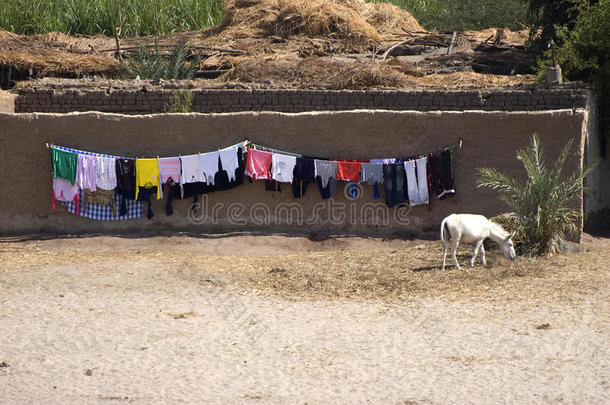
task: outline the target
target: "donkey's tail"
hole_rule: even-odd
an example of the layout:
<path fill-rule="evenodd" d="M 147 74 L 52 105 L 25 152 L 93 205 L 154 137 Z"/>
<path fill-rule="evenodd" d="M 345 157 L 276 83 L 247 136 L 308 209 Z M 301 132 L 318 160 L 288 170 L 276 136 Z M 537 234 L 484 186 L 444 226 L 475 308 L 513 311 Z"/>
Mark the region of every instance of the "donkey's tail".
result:
<path fill-rule="evenodd" d="M 449 238 L 451 237 L 450 234 L 449 230 L 446 223 L 447 222 L 447 218 L 444 218 L 441 224 L 440 231 L 440 235 L 441 241 L 445 241 L 445 230 L 446 230 Z"/>

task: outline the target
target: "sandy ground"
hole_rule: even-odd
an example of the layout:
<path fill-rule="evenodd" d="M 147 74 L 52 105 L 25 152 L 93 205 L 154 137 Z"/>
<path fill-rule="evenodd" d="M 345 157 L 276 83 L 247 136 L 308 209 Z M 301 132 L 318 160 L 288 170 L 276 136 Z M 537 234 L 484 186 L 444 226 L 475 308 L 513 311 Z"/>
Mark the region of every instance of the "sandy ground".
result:
<path fill-rule="evenodd" d="M 440 243 L 428 241 L 391 241 L 351 238 L 315 242 L 291 236 L 239 236 L 206 238 L 180 237 L 136 238 L 98 237 L 0 242 L 0 396 L 2 404 L 107 403 L 257 403 L 286 404 L 369 403 L 408 404 L 571 403 L 604 404 L 610 402 L 610 267 L 606 258 L 610 240 L 586 238 L 581 253 L 559 255 L 535 261 L 523 259 L 510 263 L 491 252 L 488 267 L 439 272 Z M 460 260 L 466 265 L 468 250 L 461 251 Z"/>

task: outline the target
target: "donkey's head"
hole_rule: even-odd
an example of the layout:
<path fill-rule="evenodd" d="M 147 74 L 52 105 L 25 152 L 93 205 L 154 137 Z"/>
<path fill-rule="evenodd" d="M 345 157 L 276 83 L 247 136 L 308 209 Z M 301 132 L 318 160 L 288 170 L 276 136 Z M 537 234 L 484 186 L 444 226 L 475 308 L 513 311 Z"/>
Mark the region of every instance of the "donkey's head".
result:
<path fill-rule="evenodd" d="M 501 243 L 499 243 L 500 247 L 501 250 L 505 257 L 510 258 L 508 259 L 514 260 L 516 256 L 512 239 L 516 233 L 517 232 L 512 232 L 512 233 L 505 237 Z"/>

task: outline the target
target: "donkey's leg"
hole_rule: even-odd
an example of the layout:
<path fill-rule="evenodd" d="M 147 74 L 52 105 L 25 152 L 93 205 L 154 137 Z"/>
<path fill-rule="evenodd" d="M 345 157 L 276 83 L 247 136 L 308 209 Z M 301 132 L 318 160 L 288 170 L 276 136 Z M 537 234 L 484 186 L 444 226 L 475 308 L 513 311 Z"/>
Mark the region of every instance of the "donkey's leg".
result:
<path fill-rule="evenodd" d="M 475 260 L 479 250 L 482 246 L 482 244 L 483 240 L 480 240 L 476 242 L 472 257 L 470 261 L 470 266 L 473 267 L 474 265 Z"/>
<path fill-rule="evenodd" d="M 457 260 L 456 254 L 459 242 L 461 235 L 458 236 L 453 239 L 452 240 L 452 248 L 451 252 L 453 261 L 455 266 L 458 270 L 462 270 Z"/>
<path fill-rule="evenodd" d="M 443 245 L 444 251 L 443 255 L 442 268 L 443 272 L 445 270 L 445 266 L 447 253 L 448 249 L 449 241 L 447 240 L 443 240 Z"/>
<path fill-rule="evenodd" d="M 484 245 L 482 242 L 481 246 L 482 256 L 482 261 L 484 266 L 488 265 L 487 264 L 486 262 L 485 251 Z"/>

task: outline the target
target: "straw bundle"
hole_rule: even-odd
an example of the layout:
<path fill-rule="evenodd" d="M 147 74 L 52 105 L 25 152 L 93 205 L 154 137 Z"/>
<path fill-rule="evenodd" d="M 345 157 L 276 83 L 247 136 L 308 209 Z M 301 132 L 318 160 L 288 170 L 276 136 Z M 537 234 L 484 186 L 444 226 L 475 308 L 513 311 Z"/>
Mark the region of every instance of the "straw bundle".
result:
<path fill-rule="evenodd" d="M 302 34 L 313 36 L 335 36 L 339 38 L 367 42 L 377 42 L 382 39 L 377 30 L 367 22 L 361 13 L 364 7 L 364 2 L 356 0 L 226 0 L 225 5 L 225 19 L 222 26 L 246 35 L 250 34 L 268 36 L 272 35 L 287 36 Z"/>
<path fill-rule="evenodd" d="M 346 62 L 329 57 L 315 57 L 302 59 L 295 56 L 290 57 L 252 58 L 237 65 L 229 72 L 224 75 L 223 80 L 250 83 L 272 82 L 274 84 L 282 84 L 290 87 L 307 88 L 342 89 L 392 88 L 401 87 L 407 83 L 406 76 L 387 64 L 383 63 L 359 62 Z"/>
<path fill-rule="evenodd" d="M 434 87 L 468 88 L 469 87 L 489 87 L 508 86 L 510 85 L 534 83 L 536 78 L 532 75 L 524 75 L 506 76 L 469 72 L 457 72 L 448 74 L 433 74 L 415 78 L 409 78 L 410 84 Z"/>
<path fill-rule="evenodd" d="M 86 73 L 90 74 L 99 73 L 111 74 L 116 72 L 117 68 L 117 63 L 114 59 L 102 56 L 82 54 L 76 54 L 54 50 L 32 49 L 31 51 L 23 50 L 9 50 L 0 52 L 0 65 L 9 65 L 14 69 L 31 72 L 31 76 L 58 75 L 73 75 L 78 76 Z"/>
<path fill-rule="evenodd" d="M 380 34 L 386 34 L 425 31 L 414 17 L 407 11 L 389 3 L 366 3 L 363 12 L 363 16 L 367 22 L 377 29 Z"/>

